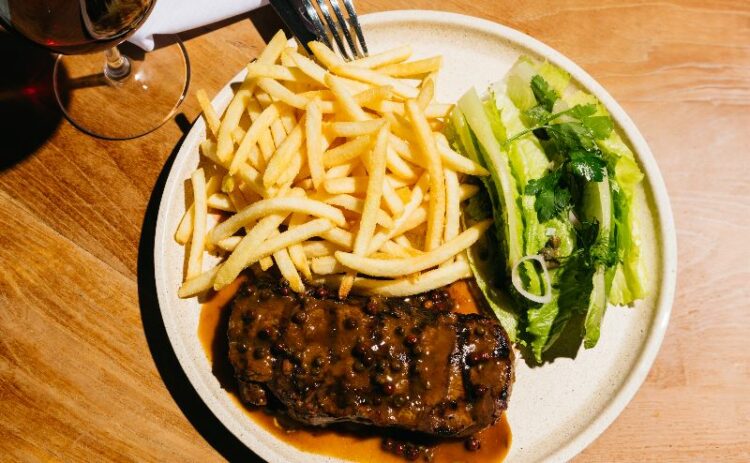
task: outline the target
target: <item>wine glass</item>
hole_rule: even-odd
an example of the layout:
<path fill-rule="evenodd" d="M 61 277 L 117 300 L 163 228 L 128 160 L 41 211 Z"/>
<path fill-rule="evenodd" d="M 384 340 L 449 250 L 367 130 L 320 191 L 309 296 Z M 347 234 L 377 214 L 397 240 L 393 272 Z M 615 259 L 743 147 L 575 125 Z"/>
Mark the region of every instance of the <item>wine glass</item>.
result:
<path fill-rule="evenodd" d="M 130 139 L 149 133 L 171 118 L 186 95 L 189 79 L 189 63 L 186 51 L 179 38 L 173 43 L 148 53 L 128 44 L 122 44 L 122 48 L 131 47 L 125 55 L 117 47 L 142 25 L 153 9 L 157 0 L 0 0 L 0 25 L 16 32 L 35 43 L 59 54 L 56 60 L 53 75 L 55 95 L 66 117 L 78 128 L 92 135 L 107 139 Z M 92 54 L 104 50 L 105 58 Z"/>

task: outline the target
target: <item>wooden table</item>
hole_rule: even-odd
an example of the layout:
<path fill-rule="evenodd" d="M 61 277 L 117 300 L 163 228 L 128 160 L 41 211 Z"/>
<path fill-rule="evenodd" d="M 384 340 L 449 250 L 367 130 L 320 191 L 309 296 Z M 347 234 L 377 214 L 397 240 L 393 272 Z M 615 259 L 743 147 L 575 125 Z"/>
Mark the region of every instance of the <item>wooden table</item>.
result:
<path fill-rule="evenodd" d="M 148 136 L 125 142 L 106 142 L 82 134 L 54 112 L 28 113 L 33 144 L 7 142 L 26 135 L 16 130 L 0 137 L 0 418 L 0 460 L 51 461 L 215 461 L 224 458 L 251 460 L 249 452 L 220 425 L 191 389 L 168 344 L 154 296 L 151 248 L 160 189 L 172 156 L 199 109 L 193 94 L 200 87 L 213 94 L 264 45 L 262 39 L 278 26 L 273 12 L 266 8 L 245 18 L 186 36 L 192 67 L 190 94 L 179 117 Z M 679 244 L 679 279 L 672 320 L 658 359 L 635 399 L 603 436 L 577 458 L 581 461 L 750 461 L 750 207 L 750 4 L 744 1 L 541 1 L 450 0 L 357 0 L 361 13 L 400 8 L 437 8 L 491 19 L 535 36 L 579 63 L 608 89 L 633 118 L 649 142 L 665 178 L 676 219 Z M 10 61 L 0 54 L 4 74 Z M 4 54 L 14 47 L 0 46 Z M 21 64 L 10 60 L 12 70 Z"/>

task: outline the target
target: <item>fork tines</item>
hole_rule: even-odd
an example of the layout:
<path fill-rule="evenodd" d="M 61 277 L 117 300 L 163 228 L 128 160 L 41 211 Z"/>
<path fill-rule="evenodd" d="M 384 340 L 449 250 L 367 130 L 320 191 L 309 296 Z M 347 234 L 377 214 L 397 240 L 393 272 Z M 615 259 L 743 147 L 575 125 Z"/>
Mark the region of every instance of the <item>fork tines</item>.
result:
<path fill-rule="evenodd" d="M 368 50 L 358 18 L 352 0 L 341 0 L 345 6 L 342 10 L 338 0 L 297 0 L 299 6 L 297 10 L 301 15 L 305 16 L 304 21 L 316 38 L 340 54 L 346 60 L 364 57 L 368 55 Z"/>

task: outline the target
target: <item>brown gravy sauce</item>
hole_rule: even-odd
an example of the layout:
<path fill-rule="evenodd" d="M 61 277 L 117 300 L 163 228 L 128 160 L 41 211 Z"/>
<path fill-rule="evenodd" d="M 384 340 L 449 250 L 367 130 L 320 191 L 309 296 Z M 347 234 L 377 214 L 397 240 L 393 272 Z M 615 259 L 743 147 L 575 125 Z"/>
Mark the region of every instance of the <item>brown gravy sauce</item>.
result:
<path fill-rule="evenodd" d="M 212 366 L 212 371 L 222 386 L 253 421 L 281 440 L 303 451 L 357 462 L 404 463 L 406 459 L 381 449 L 383 432 L 364 427 L 356 430 L 302 427 L 289 427 L 284 418 L 264 410 L 244 406 L 236 394 L 236 387 L 232 367 L 228 359 L 227 329 L 229 317 L 228 304 L 245 279 L 241 277 L 234 282 L 215 294 L 202 305 L 198 329 L 198 335 L 208 359 Z M 429 444 L 433 450 L 432 463 L 498 463 L 503 461 L 511 445 L 511 431 L 504 413 L 502 418 L 494 425 L 476 434 L 480 444 L 479 450 L 467 451 L 462 440 L 445 440 Z M 448 291 L 457 304 L 456 311 L 463 313 L 476 312 L 469 285 L 463 281 L 452 284 Z"/>

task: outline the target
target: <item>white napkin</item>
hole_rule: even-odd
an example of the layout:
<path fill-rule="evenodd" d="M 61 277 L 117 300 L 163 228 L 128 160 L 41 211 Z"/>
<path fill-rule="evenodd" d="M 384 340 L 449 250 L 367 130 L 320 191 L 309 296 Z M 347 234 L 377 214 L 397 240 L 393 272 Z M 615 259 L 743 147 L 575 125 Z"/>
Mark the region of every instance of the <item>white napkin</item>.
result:
<path fill-rule="evenodd" d="M 144 25 L 139 28 L 128 40 L 146 51 L 151 51 L 154 47 L 154 35 L 165 34 L 174 34 L 216 22 L 250 11 L 268 3 L 268 0 L 159 0 Z"/>

